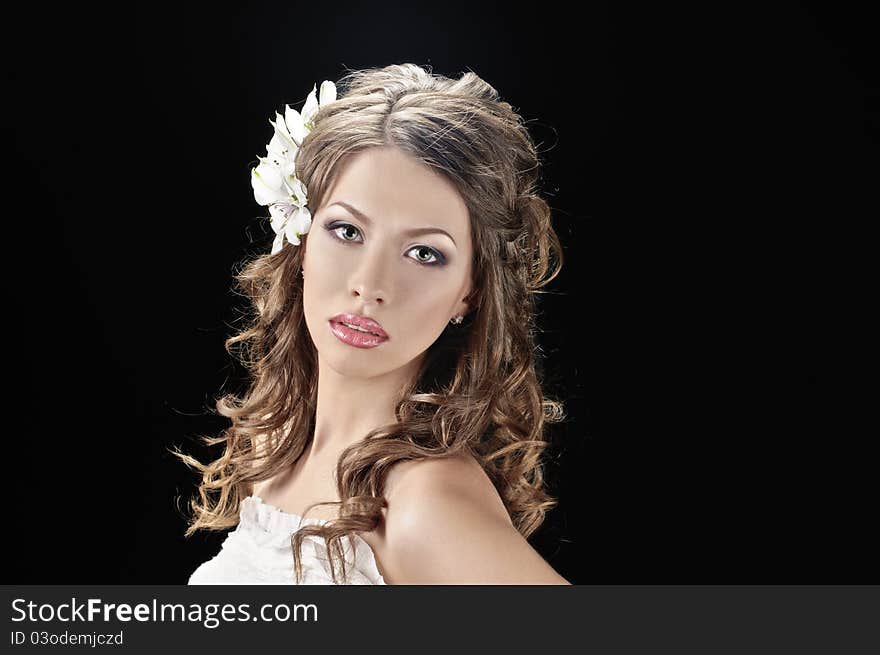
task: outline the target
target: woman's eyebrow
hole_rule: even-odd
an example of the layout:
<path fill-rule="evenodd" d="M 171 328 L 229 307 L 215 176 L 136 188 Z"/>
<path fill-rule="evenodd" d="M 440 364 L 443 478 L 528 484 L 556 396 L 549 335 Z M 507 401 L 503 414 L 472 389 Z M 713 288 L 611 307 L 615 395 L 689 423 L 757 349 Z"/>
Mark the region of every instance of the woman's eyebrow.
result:
<path fill-rule="evenodd" d="M 443 234 L 449 238 L 457 246 L 457 244 L 452 236 L 446 231 L 436 227 L 425 227 L 423 228 L 417 228 L 405 231 L 404 234 L 408 236 L 417 236 L 430 233 L 438 233 Z M 371 225 L 374 224 L 372 220 L 355 207 L 344 201 L 336 201 L 327 206 L 340 205 L 346 209 L 358 218 Z"/>

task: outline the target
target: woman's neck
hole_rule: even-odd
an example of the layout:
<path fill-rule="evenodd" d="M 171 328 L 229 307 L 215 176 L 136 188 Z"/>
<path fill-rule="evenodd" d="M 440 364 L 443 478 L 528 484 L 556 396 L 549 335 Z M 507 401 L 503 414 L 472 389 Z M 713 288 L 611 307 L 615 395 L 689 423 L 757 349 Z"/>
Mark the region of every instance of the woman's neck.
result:
<path fill-rule="evenodd" d="M 324 363 L 319 356 L 319 374 L 314 437 L 311 444 L 311 456 L 340 452 L 353 443 L 361 440 L 370 431 L 384 425 L 396 422 L 395 407 L 401 390 L 414 374 L 415 361 L 404 367 L 372 377 L 359 377 L 341 374 Z"/>

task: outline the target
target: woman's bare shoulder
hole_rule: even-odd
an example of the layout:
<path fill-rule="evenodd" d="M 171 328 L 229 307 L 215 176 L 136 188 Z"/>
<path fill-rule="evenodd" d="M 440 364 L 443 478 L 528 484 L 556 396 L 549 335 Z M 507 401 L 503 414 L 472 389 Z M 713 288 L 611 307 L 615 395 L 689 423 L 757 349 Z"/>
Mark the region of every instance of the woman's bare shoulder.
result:
<path fill-rule="evenodd" d="M 414 506 L 430 511 L 431 498 L 436 491 L 440 489 L 467 497 L 470 502 L 477 504 L 510 523 L 510 517 L 498 492 L 481 465 L 472 455 L 464 453 L 448 457 L 405 461 L 394 465 L 386 478 L 385 497 L 388 503 L 388 511 L 392 513 L 395 507 L 412 510 Z"/>
<path fill-rule="evenodd" d="M 389 494 L 381 557 L 385 580 L 390 584 L 567 584 L 514 527 L 493 485 L 477 461 L 467 456 L 406 463 L 395 472 L 394 487 Z"/>

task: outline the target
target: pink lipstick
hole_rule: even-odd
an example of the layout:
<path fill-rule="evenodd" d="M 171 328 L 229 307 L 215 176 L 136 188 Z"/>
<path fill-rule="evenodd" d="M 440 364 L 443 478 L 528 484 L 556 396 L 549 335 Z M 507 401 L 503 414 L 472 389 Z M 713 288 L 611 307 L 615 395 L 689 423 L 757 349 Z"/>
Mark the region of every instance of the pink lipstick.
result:
<path fill-rule="evenodd" d="M 341 313 L 331 318 L 328 322 L 329 327 L 335 336 L 345 343 L 360 348 L 373 348 L 390 339 L 379 323 L 366 317 L 351 313 Z"/>

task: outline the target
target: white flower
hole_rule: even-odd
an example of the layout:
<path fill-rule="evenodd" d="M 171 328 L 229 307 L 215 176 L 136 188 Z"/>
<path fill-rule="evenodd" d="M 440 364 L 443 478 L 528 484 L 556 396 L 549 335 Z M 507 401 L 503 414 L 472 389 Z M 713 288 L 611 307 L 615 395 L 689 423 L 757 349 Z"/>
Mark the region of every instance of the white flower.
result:
<path fill-rule="evenodd" d="M 306 189 L 300 180 L 295 178 L 291 197 L 270 204 L 271 225 L 276 234 L 271 253 L 276 254 L 283 246 L 284 235 L 292 245 L 300 245 L 300 236 L 308 232 L 311 224 L 311 215 L 309 210 L 306 206 Z"/>
<path fill-rule="evenodd" d="M 271 253 L 276 254 L 283 247 L 284 237 L 293 245 L 299 245 L 301 236 L 307 233 L 311 224 L 311 215 L 307 206 L 307 191 L 305 185 L 295 176 L 295 157 L 303 140 L 313 127 L 313 118 L 320 109 L 336 100 L 336 88 L 333 82 L 325 80 L 320 87 L 320 102 L 316 97 L 316 86 L 309 94 L 301 113 L 286 104 L 284 118 L 276 111 L 276 121 L 269 121 L 275 131 L 267 147 L 267 157 L 258 157 L 260 164 L 252 169 L 251 182 L 256 202 L 261 205 L 268 205 L 271 218 L 271 225 L 276 234 Z"/>

